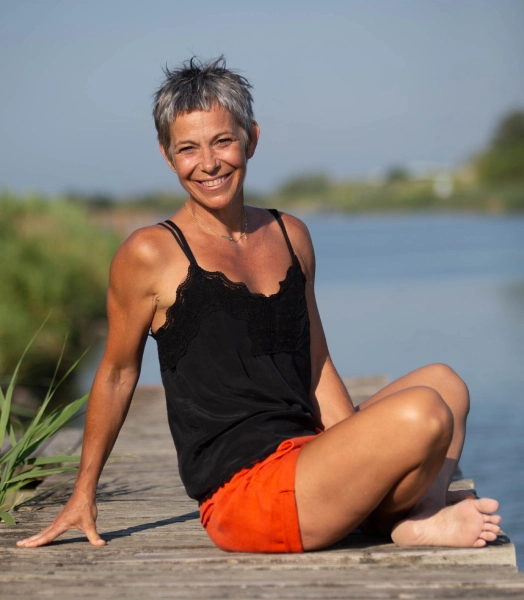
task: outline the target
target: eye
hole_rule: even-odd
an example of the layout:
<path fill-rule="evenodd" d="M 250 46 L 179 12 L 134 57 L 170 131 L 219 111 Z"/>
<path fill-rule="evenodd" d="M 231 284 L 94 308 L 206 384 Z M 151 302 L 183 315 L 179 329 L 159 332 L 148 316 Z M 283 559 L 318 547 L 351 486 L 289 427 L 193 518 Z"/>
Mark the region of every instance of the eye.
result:
<path fill-rule="evenodd" d="M 221 146 L 227 146 L 234 141 L 233 140 L 232 138 L 220 138 L 217 142 L 218 145 Z"/>
<path fill-rule="evenodd" d="M 187 153 L 191 152 L 194 148 L 191 146 L 184 146 L 178 149 L 178 153 Z"/>

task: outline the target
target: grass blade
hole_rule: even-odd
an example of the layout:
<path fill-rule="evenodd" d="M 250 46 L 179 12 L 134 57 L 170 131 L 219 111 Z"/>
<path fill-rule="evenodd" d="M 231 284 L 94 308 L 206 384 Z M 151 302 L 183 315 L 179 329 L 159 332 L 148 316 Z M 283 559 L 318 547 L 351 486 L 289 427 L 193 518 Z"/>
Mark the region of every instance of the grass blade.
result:
<path fill-rule="evenodd" d="M 14 433 L 12 417 L 14 413 L 11 401 L 22 361 L 34 340 L 44 325 L 42 325 L 26 347 L 16 367 L 5 394 L 0 388 L 0 447 L 4 442 L 6 434 L 10 436 L 11 446 L 0 458 L 0 520 L 11 525 L 17 524 L 10 513 L 19 505 L 44 494 L 66 482 L 60 482 L 51 488 L 35 493 L 28 492 L 24 489 L 28 484 L 37 482 L 50 475 L 54 475 L 78 470 L 80 455 L 67 456 L 64 451 L 49 457 L 32 455 L 37 452 L 43 443 L 54 435 L 78 413 L 87 400 L 88 394 L 64 406 L 60 406 L 46 415 L 46 410 L 52 397 L 58 388 L 71 373 L 85 353 L 68 369 L 63 377 L 57 382 L 61 362 L 65 348 L 64 344 L 50 384 L 44 400 L 21 437 L 17 440 Z"/>
<path fill-rule="evenodd" d="M 12 516 L 7 512 L 0 512 L 0 520 L 4 521 L 7 525 L 14 526 L 16 525 L 16 522 Z"/>
<path fill-rule="evenodd" d="M 17 502 L 12 506 L 10 510 L 15 509 L 22 505 L 39 497 L 49 493 L 54 490 L 76 479 L 75 477 L 71 477 L 39 492 L 37 492 L 29 497 Z"/>
<path fill-rule="evenodd" d="M 54 382 L 65 348 L 65 343 L 57 365 L 56 371 L 44 400 L 43 406 L 46 407 L 56 392 L 62 384 L 73 371 L 88 352 L 89 348 L 83 352 L 79 358 L 75 360 L 58 382 L 54 386 Z"/>
<path fill-rule="evenodd" d="M 53 387 L 55 379 L 57 375 L 63 356 L 65 349 L 66 339 L 62 346 L 61 350 L 53 376 L 45 397 L 39 409 L 30 424 L 23 439 L 31 439 L 33 432 L 37 427 L 40 422 L 49 403 L 54 393 Z"/>
<path fill-rule="evenodd" d="M 16 443 L 16 439 L 14 433 L 13 428 L 10 421 L 10 413 L 17 413 L 13 410 L 13 406 L 10 402 L 9 410 L 7 410 L 7 405 L 4 410 L 4 405 L 6 405 L 6 399 L 0 386 L 0 409 L 1 413 L 7 412 L 8 416 L 5 428 L 5 432 L 8 434 L 12 447 Z M 2 448 L 3 442 L 0 446 L 0 450 Z M 4 436 L 5 439 L 5 433 Z"/>
<path fill-rule="evenodd" d="M 4 492 L 4 491 L 7 486 L 7 480 L 11 477 L 16 465 L 15 458 L 13 455 L 5 465 L 0 480 L 0 491 Z M 1 504 L 0 507 L 1 509 Z"/>
<path fill-rule="evenodd" d="M 2 448 L 4 442 L 6 430 L 10 428 L 9 419 L 12 396 L 20 368 L 23 360 L 29 349 L 49 318 L 49 315 L 33 336 L 30 341 L 26 346 L 16 366 L 5 395 L 2 394 L 2 413 L 0 417 L 0 448 Z"/>
<path fill-rule="evenodd" d="M 37 466 L 57 463 L 76 462 L 80 462 L 80 455 L 54 455 L 56 456 L 46 457 L 30 458 L 24 461 L 24 465 L 31 466 Z"/>
<path fill-rule="evenodd" d="M 12 478 L 7 481 L 7 485 L 10 486 L 14 483 L 22 481 L 28 481 L 36 480 L 49 475 L 56 474 L 64 472 L 73 471 L 77 470 L 77 466 L 73 466 L 69 467 L 60 467 L 49 469 L 42 469 L 38 467 L 22 473 Z"/>
<path fill-rule="evenodd" d="M 38 425 L 30 426 L 23 436 L 18 442 L 16 448 L 12 448 L 12 452 L 16 454 L 18 461 L 23 461 L 39 448 L 41 444 L 55 434 L 58 430 L 69 422 L 86 402 L 88 396 L 87 394 L 64 407 L 58 409 L 49 415 Z"/>

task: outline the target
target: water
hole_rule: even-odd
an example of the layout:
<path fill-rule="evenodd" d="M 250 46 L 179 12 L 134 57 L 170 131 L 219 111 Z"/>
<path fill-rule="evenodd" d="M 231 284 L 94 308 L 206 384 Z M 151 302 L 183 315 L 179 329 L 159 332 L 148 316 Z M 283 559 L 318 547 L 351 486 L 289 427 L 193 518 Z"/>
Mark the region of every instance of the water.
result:
<path fill-rule="evenodd" d="M 416 367 L 433 362 L 444 362 L 452 366 L 467 382 L 473 399 L 467 438 L 461 462 L 464 473 L 473 478 L 480 494 L 500 499 L 504 528 L 516 545 L 519 565 L 524 566 L 523 466 L 524 462 L 524 218 L 447 217 L 352 218 L 336 216 L 307 218 L 317 252 L 317 298 L 332 357 L 339 371 L 344 374 L 383 373 L 395 378 Z"/>
<path fill-rule="evenodd" d="M 472 409 L 469 421 L 468 436 L 461 463 L 465 475 L 474 478 L 479 493 L 500 499 L 505 529 L 517 546 L 519 564 L 524 566 L 524 517 L 522 513 L 524 445 L 524 217 L 440 216 L 362 217 L 314 215 L 305 218 L 311 232 L 317 255 L 317 298 L 332 357 L 342 375 L 387 374 L 393 379 L 419 366 L 433 362 L 449 363 L 467 382 L 472 396 Z M 160 383 L 155 344 L 150 340 L 146 348 L 141 383 Z"/>

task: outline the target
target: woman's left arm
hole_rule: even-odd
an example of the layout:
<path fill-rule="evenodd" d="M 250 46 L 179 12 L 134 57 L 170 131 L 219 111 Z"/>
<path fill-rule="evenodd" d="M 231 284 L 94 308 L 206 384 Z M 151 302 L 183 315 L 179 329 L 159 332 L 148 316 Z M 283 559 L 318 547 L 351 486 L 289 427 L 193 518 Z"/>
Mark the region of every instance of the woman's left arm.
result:
<path fill-rule="evenodd" d="M 313 246 L 309 232 L 305 224 L 298 219 L 287 214 L 281 214 L 306 278 L 306 296 L 310 321 L 312 378 L 310 396 L 319 413 L 320 419 L 325 430 L 355 413 L 351 399 L 343 382 L 333 364 L 330 356 L 316 301 L 314 288 L 315 272 L 315 258 Z"/>

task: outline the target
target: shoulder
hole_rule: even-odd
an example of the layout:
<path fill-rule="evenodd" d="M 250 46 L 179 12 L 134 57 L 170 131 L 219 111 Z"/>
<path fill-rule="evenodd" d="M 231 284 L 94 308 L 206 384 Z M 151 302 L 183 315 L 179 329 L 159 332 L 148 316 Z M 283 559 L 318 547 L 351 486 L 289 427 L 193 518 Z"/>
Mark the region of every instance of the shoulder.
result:
<path fill-rule="evenodd" d="M 137 265 L 144 264 L 144 266 L 148 266 L 158 258 L 162 251 L 161 234 L 160 227 L 154 225 L 138 229 L 131 234 L 121 245 L 114 256 L 113 263 L 117 265 L 121 263 L 136 263 Z"/>
<path fill-rule="evenodd" d="M 294 250 L 300 262 L 308 280 L 313 280 L 315 271 L 315 260 L 313 244 L 309 231 L 305 223 L 300 219 L 285 212 L 279 211 L 281 217 L 284 224 Z"/>
<path fill-rule="evenodd" d="M 165 228 L 157 224 L 135 230 L 121 245 L 114 256 L 113 263 L 118 266 L 120 264 L 138 267 L 150 268 L 156 265 L 162 265 L 162 261 L 167 256 L 183 256 L 183 252 L 171 233 Z"/>
<path fill-rule="evenodd" d="M 112 260 L 110 277 L 112 282 L 117 284 L 130 280 L 136 285 L 142 284 L 149 286 L 154 281 L 155 277 L 165 266 L 167 261 L 179 257 L 183 260 L 183 253 L 170 232 L 158 225 L 153 225 L 135 230 L 121 245 Z"/>
<path fill-rule="evenodd" d="M 279 210 L 278 211 L 293 246 L 311 245 L 311 239 L 308 228 L 302 220 L 292 215 Z M 256 214 L 256 220 L 264 226 L 276 223 L 273 214 L 269 212 L 277 209 L 270 209 L 254 207 L 249 207 L 249 210 Z"/>
<path fill-rule="evenodd" d="M 311 239 L 309 231 L 306 225 L 303 221 L 296 217 L 285 212 L 279 211 L 279 213 L 284 223 L 289 236 L 295 238 L 300 243 L 305 243 L 303 242 L 311 243 Z"/>

